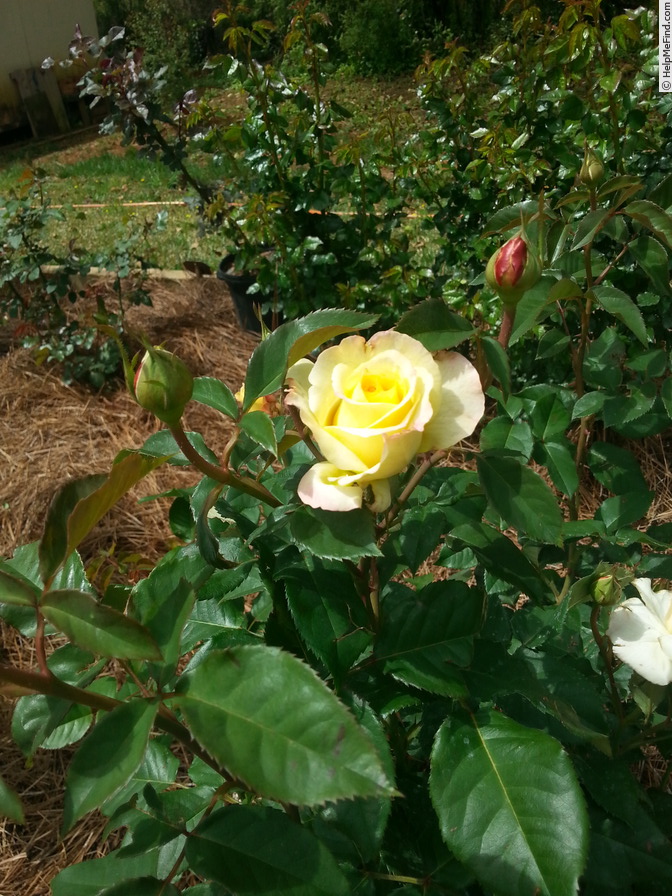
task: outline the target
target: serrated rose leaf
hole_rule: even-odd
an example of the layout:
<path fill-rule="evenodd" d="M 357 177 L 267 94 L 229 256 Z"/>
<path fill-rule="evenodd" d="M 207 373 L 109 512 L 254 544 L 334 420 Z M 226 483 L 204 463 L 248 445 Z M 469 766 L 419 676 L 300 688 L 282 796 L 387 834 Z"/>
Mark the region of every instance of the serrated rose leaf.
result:
<path fill-rule="evenodd" d="M 336 697 L 308 666 L 289 653 L 266 646 L 245 646 L 211 653 L 179 682 L 175 700 L 195 738 L 228 771 L 264 797 L 298 805 L 317 805 L 330 801 L 346 798 L 390 795 L 394 792 L 371 740 Z"/>

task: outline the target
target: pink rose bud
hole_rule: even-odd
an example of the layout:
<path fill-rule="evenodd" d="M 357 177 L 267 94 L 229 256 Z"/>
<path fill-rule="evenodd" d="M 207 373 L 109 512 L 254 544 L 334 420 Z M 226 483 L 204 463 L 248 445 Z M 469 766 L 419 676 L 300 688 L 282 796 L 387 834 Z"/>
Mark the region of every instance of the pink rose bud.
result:
<path fill-rule="evenodd" d="M 157 418 L 170 425 L 176 424 L 180 419 L 193 392 L 193 377 L 184 363 L 175 355 L 163 349 L 151 348 L 145 354 L 135 374 L 134 385 L 135 398 L 139 405 L 154 414 Z"/>
<path fill-rule="evenodd" d="M 501 297 L 505 305 L 516 305 L 525 291 L 537 283 L 541 275 L 541 266 L 537 256 L 523 236 L 519 234 L 510 239 L 492 255 L 488 263 L 485 274 L 486 283 Z"/>

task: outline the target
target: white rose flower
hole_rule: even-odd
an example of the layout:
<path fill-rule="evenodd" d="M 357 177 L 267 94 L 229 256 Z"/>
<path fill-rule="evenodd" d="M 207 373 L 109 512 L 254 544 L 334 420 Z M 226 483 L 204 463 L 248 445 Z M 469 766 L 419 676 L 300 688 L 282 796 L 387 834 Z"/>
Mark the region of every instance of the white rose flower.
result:
<path fill-rule="evenodd" d="M 639 578 L 633 582 L 641 597 L 627 599 L 612 612 L 608 633 L 616 656 L 647 680 L 655 684 L 666 685 L 672 681 L 672 592 L 667 590 L 653 591 L 650 579 Z"/>

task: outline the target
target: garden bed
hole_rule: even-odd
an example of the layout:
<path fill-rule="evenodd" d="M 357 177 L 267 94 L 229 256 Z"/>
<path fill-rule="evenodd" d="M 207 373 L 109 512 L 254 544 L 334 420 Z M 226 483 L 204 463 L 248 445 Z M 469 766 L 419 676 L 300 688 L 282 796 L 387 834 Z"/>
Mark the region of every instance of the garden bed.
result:
<path fill-rule="evenodd" d="M 19 546 L 39 537 L 51 494 L 68 478 L 107 470 L 120 449 L 140 446 L 149 435 L 160 427 L 156 420 L 137 406 L 121 385 L 112 393 L 96 394 L 82 387 L 63 385 L 55 369 L 37 368 L 27 350 L 16 348 L 0 358 L 0 556 L 7 557 Z M 5 896 L 47 896 L 50 880 L 62 867 L 102 854 L 100 838 L 105 822 L 101 815 L 88 816 L 61 842 L 62 785 L 70 753 L 40 750 L 31 769 L 8 735 L 14 694 L 0 694 L 0 748 L 4 757 L 3 776 L 8 784 L 25 795 L 26 825 L 0 822 L 0 895 Z M 152 308 L 134 308 L 129 315 L 131 325 L 146 332 L 152 342 L 163 344 L 183 357 L 195 375 L 218 376 L 236 390 L 243 378 L 248 358 L 259 340 L 239 330 L 227 288 L 213 277 L 182 281 L 151 280 Z M 104 518 L 84 547 L 87 559 L 126 567 L 133 576 L 132 554 L 140 544 L 147 560 L 156 560 L 170 543 L 171 535 L 166 522 L 170 498 L 139 503 L 140 498 L 186 484 L 191 474 L 182 468 L 166 467 L 149 476 Z M 186 425 L 207 433 L 208 444 L 216 453 L 222 450 L 230 434 L 222 416 L 192 402 L 186 412 Z M 0 630 L 1 660 L 31 664 L 22 637 L 5 625 Z"/>

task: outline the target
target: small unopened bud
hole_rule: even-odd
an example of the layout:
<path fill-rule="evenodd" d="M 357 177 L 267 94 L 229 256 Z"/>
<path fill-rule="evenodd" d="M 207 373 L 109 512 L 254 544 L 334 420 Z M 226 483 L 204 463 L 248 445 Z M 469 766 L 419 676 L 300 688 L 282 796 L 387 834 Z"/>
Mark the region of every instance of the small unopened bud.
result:
<path fill-rule="evenodd" d="M 279 416 L 281 412 L 281 400 L 279 391 L 271 394 L 263 395 L 256 399 L 248 409 L 248 412 L 257 411 L 261 411 L 272 417 Z M 241 405 L 244 402 L 245 388 L 243 384 L 234 397 Z"/>
<path fill-rule="evenodd" d="M 523 236 L 519 234 L 510 239 L 492 255 L 486 268 L 485 277 L 486 283 L 501 297 L 504 304 L 509 306 L 516 305 L 526 290 L 535 285 L 541 277 L 541 267 L 538 257 Z"/>
<path fill-rule="evenodd" d="M 605 170 L 603 162 L 597 153 L 586 147 L 584 158 L 579 174 L 580 181 L 585 185 L 591 187 L 597 186 L 603 178 Z"/>
<path fill-rule="evenodd" d="M 136 400 L 140 406 L 154 414 L 157 418 L 170 425 L 176 424 L 180 419 L 193 392 L 193 377 L 184 363 L 175 355 L 163 349 L 151 347 L 145 354 L 136 372 L 134 382 L 134 392 Z"/>
<path fill-rule="evenodd" d="M 602 605 L 613 605 L 619 602 L 622 592 L 621 584 L 614 574 L 600 576 L 593 585 L 593 598 L 596 603 Z"/>

